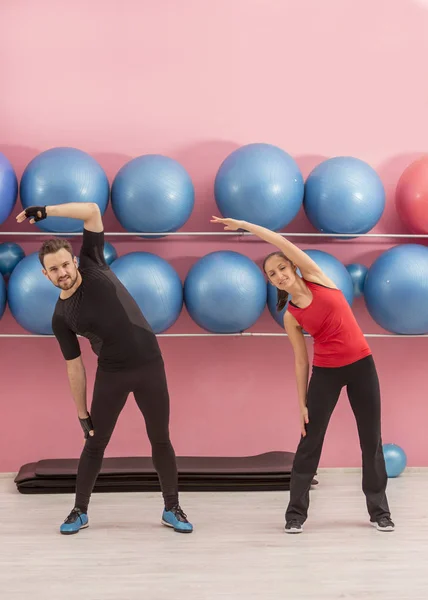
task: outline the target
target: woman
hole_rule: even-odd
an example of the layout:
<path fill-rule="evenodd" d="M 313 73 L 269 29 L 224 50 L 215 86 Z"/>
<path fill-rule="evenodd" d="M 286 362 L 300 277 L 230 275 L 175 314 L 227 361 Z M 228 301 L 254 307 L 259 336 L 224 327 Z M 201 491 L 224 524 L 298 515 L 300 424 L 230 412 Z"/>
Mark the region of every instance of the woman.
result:
<path fill-rule="evenodd" d="M 224 224 L 226 230 L 244 229 L 277 247 L 278 251 L 268 255 L 264 262 L 263 268 L 269 280 L 278 290 L 277 310 L 283 310 L 290 295 L 288 308 L 284 315 L 284 326 L 294 350 L 297 387 L 301 416 L 301 438 L 293 463 L 290 488 L 290 501 L 287 509 L 285 530 L 289 533 L 300 533 L 308 514 L 310 486 L 319 464 L 324 438 L 329 421 L 343 387 L 347 386 L 347 393 L 357 424 L 362 454 L 363 479 L 362 486 L 371 523 L 380 531 L 394 531 L 394 526 L 391 517 L 386 496 L 387 477 L 381 439 L 381 416 L 379 383 L 376 369 L 370 349 L 349 305 L 341 291 L 308 255 L 282 236 L 263 227 L 243 221 L 213 217 L 211 222 Z M 303 331 L 307 331 L 314 338 L 314 352 L 312 373 L 308 386 L 309 372 L 309 361 Z"/>

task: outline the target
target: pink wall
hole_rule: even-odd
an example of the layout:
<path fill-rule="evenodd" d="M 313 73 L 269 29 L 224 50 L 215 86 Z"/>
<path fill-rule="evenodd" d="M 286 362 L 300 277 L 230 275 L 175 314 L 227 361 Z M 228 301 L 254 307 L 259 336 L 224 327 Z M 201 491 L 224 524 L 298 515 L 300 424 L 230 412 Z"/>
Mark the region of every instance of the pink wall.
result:
<path fill-rule="evenodd" d="M 96 156 L 111 180 L 128 158 L 157 151 L 177 159 L 190 171 L 198 198 L 187 230 L 210 230 L 209 217 L 215 210 L 213 182 L 218 166 L 232 149 L 258 140 L 278 145 L 295 156 L 305 175 L 325 157 L 347 154 L 365 159 L 379 171 L 388 193 L 388 206 L 376 232 L 403 232 L 393 206 L 394 185 L 407 163 L 427 150 L 428 128 L 426 109 L 428 90 L 425 65 L 428 52 L 428 7 L 411 0 L 349 2 L 342 0 L 217 0 L 214 4 L 197 0 L 120 0 L 77 0 L 67 5 L 48 0 L 30 3 L 19 0 L 2 5 L 0 23 L 1 88 L 0 101 L 0 150 L 11 159 L 19 177 L 28 162 L 39 152 L 57 145 L 75 146 Z M 286 338 L 239 338 L 161 339 L 172 397 L 171 431 L 177 454 L 242 455 L 280 449 L 294 451 L 300 435 L 291 348 Z M 0 471 L 15 471 L 24 462 L 50 457 L 78 456 L 83 444 L 67 382 L 65 367 L 54 339 L 1 339 Z M 383 440 L 404 446 L 411 466 L 428 464 L 426 445 L 427 403 L 425 399 L 428 339 L 373 339 L 371 343 L 379 371 L 383 394 Z M 111 239 L 120 254 L 137 249 L 152 251 L 170 260 L 183 278 L 197 258 L 218 248 L 238 249 L 259 262 L 270 248 L 259 241 L 200 238 L 147 240 Z M 332 419 L 322 455 L 322 466 L 357 466 L 361 461 L 353 416 L 344 395 Z M 133 400 L 124 409 L 107 455 L 149 454 L 143 420 L 138 418 Z M 358 261 L 369 265 L 390 243 L 363 239 L 331 244 L 301 239 L 303 248 L 317 247 L 333 253 L 345 263 Z M 362 300 L 356 300 L 355 311 L 366 333 L 381 331 L 367 314 Z M 184 311 L 172 332 L 200 331 Z M 281 331 L 267 311 L 253 331 Z M 0 323 L 1 333 L 21 332 L 8 312 Z M 83 342 L 90 388 L 93 382 L 96 362 Z M 312 231 L 303 214 L 299 215 L 288 231 Z M 13 237 L 29 252 L 36 249 L 40 240 Z M 106 220 L 107 231 L 121 231 L 109 208 Z M 12 218 L 0 230 L 17 229 Z"/>

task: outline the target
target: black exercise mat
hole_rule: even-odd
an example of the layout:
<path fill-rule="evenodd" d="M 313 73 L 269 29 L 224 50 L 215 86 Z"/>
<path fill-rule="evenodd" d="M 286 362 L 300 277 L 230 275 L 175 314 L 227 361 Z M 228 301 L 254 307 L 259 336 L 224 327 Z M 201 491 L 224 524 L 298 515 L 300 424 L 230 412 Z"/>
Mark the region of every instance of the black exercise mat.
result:
<path fill-rule="evenodd" d="M 242 473 L 254 475 L 261 474 L 270 474 L 290 472 L 295 453 L 275 451 L 253 456 L 239 457 L 192 457 L 186 456 L 177 458 L 177 467 L 180 474 L 213 474 Z M 99 477 L 110 475 L 134 474 L 141 475 L 155 474 L 151 457 L 109 457 L 104 459 Z M 49 459 L 38 461 L 35 473 L 38 477 L 54 476 L 59 477 L 65 477 L 71 474 L 75 475 L 77 471 L 78 459 Z"/>
<path fill-rule="evenodd" d="M 260 455 L 244 457 L 177 457 L 180 491 L 272 491 L 289 489 L 291 468 L 294 454 L 286 452 L 270 452 Z M 94 492 L 128 492 L 149 491 L 160 492 L 160 485 L 150 457 L 104 457 L 101 471 L 95 483 Z M 20 493 L 74 493 L 78 463 L 78 459 L 49 459 L 23 465 L 14 479 Z"/>
<path fill-rule="evenodd" d="M 210 484 L 196 487 L 194 483 L 187 485 L 180 485 L 180 492 L 196 492 L 200 493 L 207 492 L 252 492 L 285 491 L 289 491 L 289 481 L 282 484 L 271 484 L 261 487 L 255 487 L 251 484 L 240 486 L 232 483 L 226 486 Z M 134 485 L 120 486 L 114 484 L 102 488 L 95 486 L 93 493 L 136 493 L 160 492 L 159 488 L 154 485 L 149 487 L 139 487 Z M 19 485 L 17 489 L 22 494 L 41 494 L 45 495 L 50 494 L 75 494 L 75 485 L 70 484 L 60 488 L 42 487 L 29 487 Z"/>
<path fill-rule="evenodd" d="M 252 481 L 219 481 L 215 482 L 209 481 L 196 482 L 179 480 L 179 487 L 180 491 L 191 491 L 196 492 L 213 491 L 217 492 L 226 491 L 269 491 L 288 490 L 290 481 L 289 477 L 284 477 L 281 481 L 271 481 L 256 482 Z M 18 491 L 24 494 L 52 494 L 75 493 L 75 481 L 69 479 L 42 481 L 44 480 L 34 479 L 17 485 Z M 103 480 L 96 482 L 93 492 L 96 493 L 119 492 L 160 492 L 160 486 L 158 482 L 149 482 L 109 481 Z"/>

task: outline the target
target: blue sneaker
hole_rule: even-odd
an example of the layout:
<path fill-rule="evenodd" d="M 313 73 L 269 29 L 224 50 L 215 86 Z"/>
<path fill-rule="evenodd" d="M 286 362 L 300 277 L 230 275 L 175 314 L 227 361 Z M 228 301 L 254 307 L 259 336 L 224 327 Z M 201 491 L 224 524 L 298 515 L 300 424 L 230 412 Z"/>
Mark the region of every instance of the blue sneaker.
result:
<path fill-rule="evenodd" d="M 73 509 L 68 516 L 64 522 L 60 527 L 61 534 L 68 535 L 78 533 L 80 529 L 89 527 L 88 518 L 87 513 L 83 513 L 77 508 L 73 508 Z"/>
<path fill-rule="evenodd" d="M 163 511 L 162 520 L 162 524 L 163 524 L 174 529 L 174 531 L 182 533 L 191 533 L 193 530 L 193 525 L 187 521 L 187 517 L 179 505 L 178 505 L 168 511 L 166 510 Z"/>

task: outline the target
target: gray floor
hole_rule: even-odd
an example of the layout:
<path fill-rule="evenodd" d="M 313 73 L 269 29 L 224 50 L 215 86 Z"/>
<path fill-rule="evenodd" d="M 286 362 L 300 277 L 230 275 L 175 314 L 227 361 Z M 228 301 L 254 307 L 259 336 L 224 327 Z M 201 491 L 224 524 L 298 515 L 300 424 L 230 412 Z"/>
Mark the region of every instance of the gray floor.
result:
<path fill-rule="evenodd" d="M 320 484 L 311 493 L 311 512 L 302 535 L 286 535 L 283 528 L 283 515 L 288 494 L 275 492 L 253 493 L 185 493 L 180 499 L 195 527 L 194 534 L 180 535 L 160 525 L 161 503 L 159 494 L 93 494 L 90 515 L 90 527 L 74 536 L 61 536 L 57 529 L 69 511 L 73 499 L 71 495 L 39 496 L 22 495 L 17 492 L 11 476 L 0 476 L 1 543 L 0 548 L 0 596 L 2 600 L 28 599 L 59 600 L 174 600 L 249 599 L 331 600 L 345 598 L 387 600 L 414 600 L 428 597 L 428 470 L 409 470 L 399 478 L 389 481 L 388 495 L 396 526 L 394 533 L 379 533 L 369 525 L 360 485 L 361 473 L 336 470 L 319 471 Z"/>

